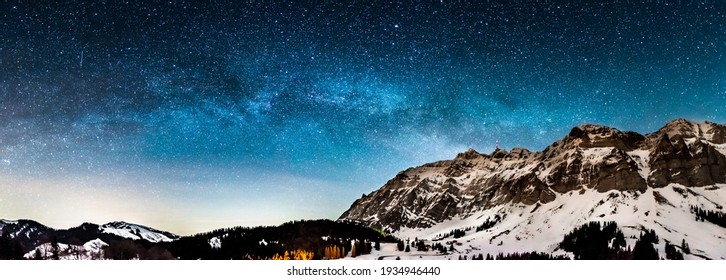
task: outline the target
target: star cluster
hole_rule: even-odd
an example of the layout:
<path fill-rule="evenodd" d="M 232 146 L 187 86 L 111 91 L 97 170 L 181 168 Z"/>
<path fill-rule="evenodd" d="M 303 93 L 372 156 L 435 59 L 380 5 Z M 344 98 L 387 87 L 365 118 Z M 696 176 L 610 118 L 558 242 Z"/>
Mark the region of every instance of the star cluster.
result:
<path fill-rule="evenodd" d="M 646 133 L 677 117 L 724 122 L 726 98 L 726 7 L 712 3 L 625 2 L 603 3 L 505 1 L 372 3 L 365 1 L 215 1 L 207 2 L 85 1 L 60 4 L 8 1 L 0 4 L 0 214 L 6 218 L 34 218 L 51 225 L 73 226 L 85 221 L 125 220 L 185 233 L 236 225 L 272 224 L 299 218 L 336 218 L 356 198 L 379 187 L 400 170 L 434 160 L 448 159 L 469 147 L 490 153 L 498 139 L 504 148 L 520 146 L 537 151 L 566 134 L 572 125 L 595 123 Z"/>

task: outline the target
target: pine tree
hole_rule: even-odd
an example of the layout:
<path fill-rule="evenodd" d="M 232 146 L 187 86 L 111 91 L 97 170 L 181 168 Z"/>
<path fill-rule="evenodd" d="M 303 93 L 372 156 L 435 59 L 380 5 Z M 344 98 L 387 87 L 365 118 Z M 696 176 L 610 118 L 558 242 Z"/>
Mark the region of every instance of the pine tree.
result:
<path fill-rule="evenodd" d="M 293 254 L 293 259 L 296 260 L 312 260 L 314 255 L 315 254 L 311 251 L 307 251 L 298 249 L 299 250 L 295 250 Z"/>
<path fill-rule="evenodd" d="M 5 230 L 7 231 L 3 231 L 2 235 L 0 238 L 0 260 L 14 260 L 23 259 L 23 251 L 21 246 L 18 241 L 11 238 L 9 231 Z"/>
<path fill-rule="evenodd" d="M 323 258 L 328 260 L 337 259 L 341 258 L 340 249 L 335 245 L 328 245 L 330 246 L 326 246 Z"/>
<path fill-rule="evenodd" d="M 668 240 L 666 240 L 665 249 L 666 258 L 672 260 L 684 260 L 683 255 L 682 253 L 677 251 L 675 246 L 671 244 Z"/>
<path fill-rule="evenodd" d="M 56 237 L 55 236 L 52 240 L 51 245 L 52 249 L 52 259 L 55 260 L 59 260 L 59 252 L 60 250 L 58 242 Z"/>
<path fill-rule="evenodd" d="M 286 250 L 283 255 L 278 254 L 280 253 L 275 254 L 272 258 L 272 260 L 290 260 L 290 252 Z"/>
<path fill-rule="evenodd" d="M 618 229 L 615 239 L 613 243 L 613 248 L 617 250 L 618 250 L 621 248 L 626 246 L 626 243 L 623 232 L 619 230 Z"/>
<path fill-rule="evenodd" d="M 689 254 L 691 253 L 688 243 L 687 244 L 684 238 L 682 241 L 681 248 L 684 253 Z"/>
<path fill-rule="evenodd" d="M 642 238 L 637 241 L 633 250 L 633 258 L 637 260 L 658 260 L 659 258 L 658 254 L 654 247 L 652 243 Z M 644 238 L 647 239 L 649 238 Z"/>

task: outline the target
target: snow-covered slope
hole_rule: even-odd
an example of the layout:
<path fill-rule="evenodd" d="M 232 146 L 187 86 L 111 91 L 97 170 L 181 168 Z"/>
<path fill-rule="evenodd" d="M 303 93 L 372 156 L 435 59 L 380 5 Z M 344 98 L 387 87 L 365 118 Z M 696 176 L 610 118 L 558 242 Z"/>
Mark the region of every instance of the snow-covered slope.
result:
<path fill-rule="evenodd" d="M 103 233 L 113 234 L 118 236 L 135 240 L 143 239 L 152 242 L 170 242 L 179 238 L 179 236 L 171 233 L 158 230 L 148 227 L 130 223 L 117 221 L 105 224 L 100 226 L 99 230 Z"/>
<path fill-rule="evenodd" d="M 57 257 L 61 260 L 96 260 L 103 259 L 103 248 L 109 245 L 99 239 L 95 239 L 85 243 L 81 246 L 77 245 L 71 245 L 62 243 L 58 243 L 57 248 Z M 48 242 L 49 243 L 43 243 L 23 256 L 27 259 L 38 259 L 36 258 L 47 260 L 54 259 L 54 255 L 55 255 L 52 243 Z"/>
<path fill-rule="evenodd" d="M 591 221 L 615 221 L 624 232 L 628 245 L 633 247 L 637 238 L 643 230 L 655 230 L 663 241 L 656 245 L 659 252 L 665 252 L 665 239 L 672 244 L 678 244 L 685 239 L 691 248 L 691 254 L 687 254 L 685 258 L 700 259 L 726 259 L 726 229 L 707 221 L 697 221 L 691 210 L 692 205 L 709 211 L 720 211 L 726 203 L 726 183 L 713 186 L 688 188 L 675 184 L 657 189 L 649 188 L 645 192 L 631 191 L 622 192 L 614 190 L 603 193 L 592 190 L 582 191 L 574 191 L 558 195 L 554 201 L 544 204 L 525 205 L 520 203 L 503 205 L 485 210 L 464 218 L 457 217 L 427 228 L 403 228 L 395 233 L 400 238 L 414 240 L 415 238 L 444 243 L 456 241 L 463 245 L 456 246 L 457 254 L 470 255 L 481 253 L 490 254 L 534 251 L 561 254 L 567 253 L 556 248 L 565 235 L 576 227 Z M 488 219 L 492 220 L 498 215 L 503 218 L 491 228 L 477 232 L 475 228 Z M 436 237 L 454 230 L 470 228 L 463 237 L 457 238 L 449 237 L 441 239 Z M 450 256 L 439 256 L 446 259 Z"/>
<path fill-rule="evenodd" d="M 151 242 L 169 242 L 179 239 L 177 235 L 148 227 L 124 222 L 113 222 L 99 226 L 91 223 L 84 223 L 76 227 L 65 229 L 54 229 L 32 220 L 19 219 L 21 220 L 0 220 L 0 234 L 8 236 L 14 242 L 18 242 L 26 256 L 31 253 L 31 258 L 36 258 L 35 251 L 40 250 L 43 257 L 51 241 L 57 240 L 61 247 L 62 258 L 71 259 L 87 259 L 91 256 L 97 258 L 102 247 L 108 246 L 107 242 L 124 239 L 143 240 Z M 81 244 L 81 242 L 87 242 L 82 245 L 67 245 L 70 244 Z"/>
<path fill-rule="evenodd" d="M 726 258 L 726 229 L 710 222 L 696 221 L 691 206 L 720 213 L 726 204 L 726 127 L 715 123 L 697 123 L 679 119 L 668 123 L 657 132 L 644 135 L 597 125 L 585 125 L 573 128 L 569 135 L 538 153 L 519 148 L 510 151 L 498 150 L 489 155 L 470 150 L 458 155 L 455 159 L 431 163 L 402 171 L 378 190 L 356 201 L 339 219 L 360 221 L 374 228 L 381 228 L 403 238 L 433 239 L 445 235 L 455 229 L 473 228 L 456 240 L 463 245 L 455 246 L 459 252 L 503 253 L 533 251 L 557 253 L 557 245 L 568 232 L 590 221 L 616 221 L 632 246 L 642 229 L 653 229 L 665 240 L 675 244 L 685 239 L 693 250 L 686 258 Z M 477 233 L 474 229 L 488 219 L 492 220 L 498 215 L 501 219 L 493 227 Z M 437 242 L 452 242 L 454 238 L 448 237 Z"/>
<path fill-rule="evenodd" d="M 38 244 L 38 240 L 47 240 L 56 231 L 37 222 L 30 220 L 21 219 L 19 220 L 0 220 L 0 233 L 7 234 L 10 238 L 19 242 L 24 247 L 29 247 L 31 248 Z"/>

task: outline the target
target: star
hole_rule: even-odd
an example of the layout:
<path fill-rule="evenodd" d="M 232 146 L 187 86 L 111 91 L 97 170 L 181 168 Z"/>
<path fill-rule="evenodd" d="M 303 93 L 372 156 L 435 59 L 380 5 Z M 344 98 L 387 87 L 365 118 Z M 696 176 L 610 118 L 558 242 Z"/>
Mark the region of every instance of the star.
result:
<path fill-rule="evenodd" d="M 36 218 L 50 225 L 74 226 L 87 220 L 103 223 L 131 216 L 141 219 L 135 222 L 182 233 L 193 233 L 225 226 L 272 224 L 303 218 L 336 218 L 362 193 L 371 192 L 408 167 L 450 158 L 470 147 L 482 152 L 494 151 L 498 138 L 505 150 L 518 146 L 537 152 L 567 134 L 573 126 L 594 123 L 645 133 L 674 118 L 726 122 L 726 93 L 722 14 L 715 4 L 644 4 L 635 6 L 580 3 L 563 6 L 545 3 L 530 6 L 520 3 L 418 3 L 414 5 L 327 2 L 315 7 L 293 1 L 170 5 L 163 3 L 90 3 L 77 7 L 56 3 L 40 9 L 29 3 L 4 4 L 13 11 L 0 15 L 0 188 L 0 197 L 14 203 L 0 203 L 0 213 L 18 218 Z M 154 225 L 160 221 L 178 221 L 181 215 L 191 221 L 186 229 L 177 223 Z M 35 203 L 48 207 L 29 211 Z"/>

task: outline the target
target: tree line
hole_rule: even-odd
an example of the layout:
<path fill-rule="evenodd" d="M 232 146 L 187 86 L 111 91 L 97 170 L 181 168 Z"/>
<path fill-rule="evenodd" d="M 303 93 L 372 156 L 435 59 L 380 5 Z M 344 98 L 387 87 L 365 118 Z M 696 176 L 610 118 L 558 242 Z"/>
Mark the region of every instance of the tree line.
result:
<path fill-rule="evenodd" d="M 719 211 L 705 210 L 699 207 L 695 206 L 691 206 L 691 212 L 694 213 L 696 221 L 707 221 L 719 226 L 726 228 L 726 215 Z"/>

